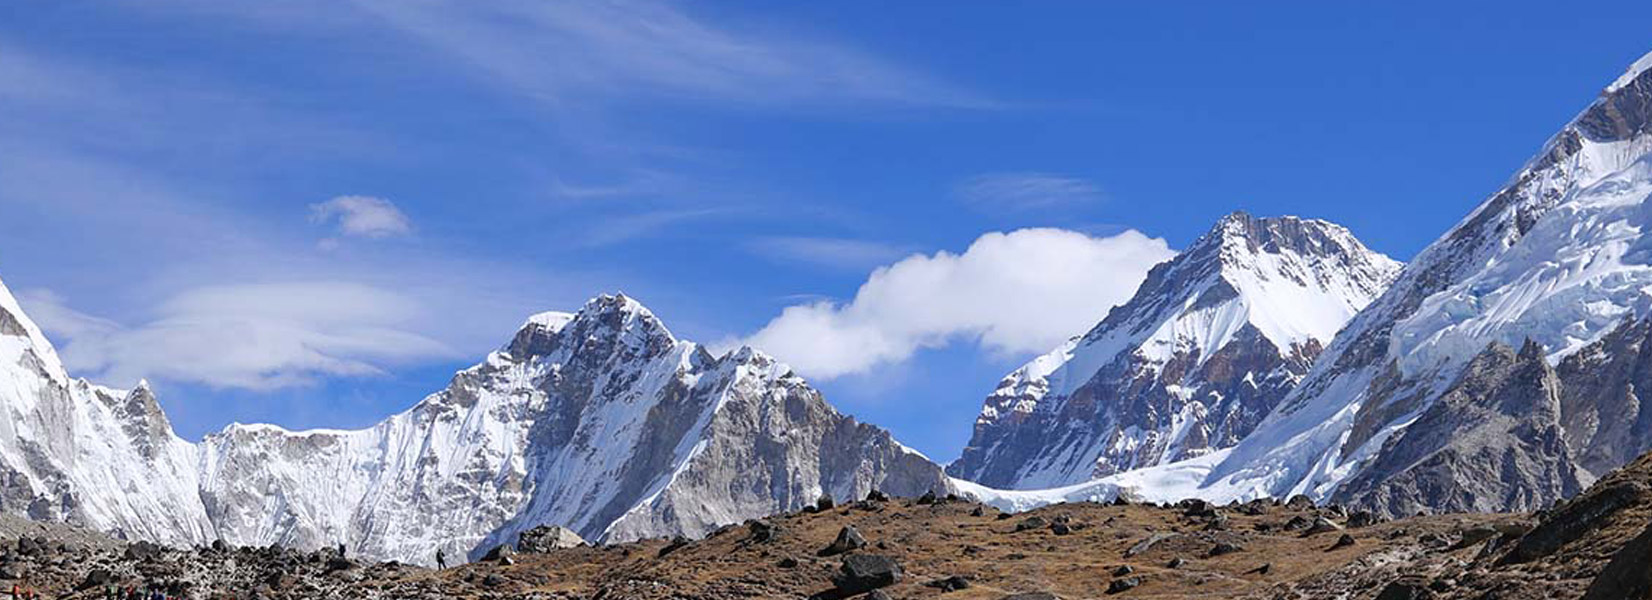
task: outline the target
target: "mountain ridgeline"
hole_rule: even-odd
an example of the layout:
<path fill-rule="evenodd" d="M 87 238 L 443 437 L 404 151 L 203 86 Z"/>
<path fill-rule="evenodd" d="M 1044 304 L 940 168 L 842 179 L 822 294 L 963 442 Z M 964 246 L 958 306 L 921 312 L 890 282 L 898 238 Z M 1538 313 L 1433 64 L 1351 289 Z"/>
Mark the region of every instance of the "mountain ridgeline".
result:
<path fill-rule="evenodd" d="M 675 338 L 644 306 L 624 296 L 599 296 L 576 314 L 548 313 L 531 318 L 508 345 L 455 377 L 446 389 L 366 430 L 288 431 L 271 425 L 233 425 L 195 445 L 175 436 L 147 385 L 125 393 L 69 379 L 47 340 L 0 285 L 0 409 L 7 413 L 0 432 L 0 511 L 78 524 L 128 537 L 186 546 L 222 540 L 237 545 L 312 548 L 342 544 L 360 557 L 428 564 L 440 548 L 450 556 L 477 555 L 541 524 L 562 525 L 591 540 L 614 541 L 673 535 L 700 536 L 723 524 L 801 508 L 825 494 L 861 498 L 875 488 L 905 496 L 953 489 L 939 467 L 894 441 L 887 432 L 836 412 L 806 383 L 772 358 L 746 348 L 716 358 L 702 346 Z"/>

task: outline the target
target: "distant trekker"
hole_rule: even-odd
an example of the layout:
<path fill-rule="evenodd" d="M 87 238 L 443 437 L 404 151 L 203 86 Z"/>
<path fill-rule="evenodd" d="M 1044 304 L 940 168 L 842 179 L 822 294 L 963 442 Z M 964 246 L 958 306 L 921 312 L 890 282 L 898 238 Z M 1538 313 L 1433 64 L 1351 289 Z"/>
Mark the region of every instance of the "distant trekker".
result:
<path fill-rule="evenodd" d="M 445 570 L 446 568 L 446 557 L 445 553 L 443 549 L 438 549 L 436 553 L 436 558 L 439 568 Z"/>

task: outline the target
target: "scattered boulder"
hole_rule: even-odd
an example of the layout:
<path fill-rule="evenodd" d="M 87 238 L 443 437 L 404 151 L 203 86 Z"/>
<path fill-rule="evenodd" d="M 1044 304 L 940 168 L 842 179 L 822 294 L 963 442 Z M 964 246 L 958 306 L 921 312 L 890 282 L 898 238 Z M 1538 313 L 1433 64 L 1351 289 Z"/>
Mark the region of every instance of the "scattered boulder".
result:
<path fill-rule="evenodd" d="M 749 540 L 758 543 L 767 543 L 778 539 L 780 532 L 779 527 L 764 520 L 759 519 L 751 521 L 748 527 L 750 534 Z"/>
<path fill-rule="evenodd" d="M 1362 510 L 1351 512 L 1347 519 L 1347 524 L 1349 527 L 1358 528 L 1366 527 L 1377 524 L 1381 521 L 1375 514 L 1370 511 Z"/>
<path fill-rule="evenodd" d="M 1462 531 L 1457 542 L 1451 546 L 1454 550 L 1468 547 L 1500 536 L 1502 534 L 1496 529 L 1489 526 L 1477 526 Z"/>
<path fill-rule="evenodd" d="M 483 556 L 482 560 L 486 562 L 503 563 L 511 558 L 515 551 L 509 544 L 502 544 L 495 547 Z"/>
<path fill-rule="evenodd" d="M 1133 567 L 1127 565 L 1123 565 L 1116 568 L 1111 572 L 1114 577 L 1122 577 L 1130 575 L 1134 573 Z"/>
<path fill-rule="evenodd" d="M 1307 529 L 1304 534 L 1309 536 L 1324 533 L 1341 531 L 1343 527 L 1322 516 L 1315 518 L 1313 522 Z"/>
<path fill-rule="evenodd" d="M 828 493 L 823 493 L 817 501 L 815 505 L 818 511 L 827 511 L 833 509 L 836 505 L 834 498 Z"/>
<path fill-rule="evenodd" d="M 1033 516 L 1027 518 L 1016 524 L 1014 531 L 1019 532 L 1031 530 L 1042 529 L 1050 526 L 1050 522 L 1042 516 Z"/>
<path fill-rule="evenodd" d="M 689 545 L 690 541 L 685 537 L 680 535 L 674 537 L 669 543 L 658 551 L 657 557 L 663 557 Z"/>
<path fill-rule="evenodd" d="M 105 568 L 95 568 L 87 573 L 80 584 L 77 587 L 78 590 L 84 590 L 91 589 L 107 585 L 115 581 L 115 576 L 111 571 Z"/>
<path fill-rule="evenodd" d="M 1435 594 L 1430 590 L 1426 580 L 1420 577 L 1408 576 L 1389 583 L 1378 594 L 1375 600 L 1426 600 L 1434 598 Z"/>
<path fill-rule="evenodd" d="M 1125 551 L 1123 556 L 1127 558 L 1141 554 L 1148 551 L 1161 542 L 1179 537 L 1182 534 L 1170 533 L 1156 533 L 1143 540 L 1133 545 Z"/>
<path fill-rule="evenodd" d="M 864 548 L 867 544 L 865 539 L 851 524 L 841 528 L 834 541 L 817 553 L 821 556 L 833 556 Z"/>
<path fill-rule="evenodd" d="M 1065 522 L 1056 522 L 1051 524 L 1050 528 L 1053 534 L 1060 536 L 1068 535 L 1073 531 L 1072 526 Z"/>
<path fill-rule="evenodd" d="M 786 557 L 777 562 L 777 566 L 781 568 L 790 569 L 795 568 L 799 565 L 799 561 L 791 557 Z"/>
<path fill-rule="evenodd" d="M 1183 508 L 1183 515 L 1189 517 L 1208 517 L 1213 516 L 1217 513 L 1215 507 L 1207 501 L 1200 499 L 1188 499 L 1180 503 Z"/>
<path fill-rule="evenodd" d="M 588 544 L 581 536 L 566 528 L 552 525 L 536 527 L 520 534 L 516 550 L 523 553 L 545 554 L 554 550 L 578 547 Z"/>
<path fill-rule="evenodd" d="M 1310 510 L 1314 508 L 1315 504 L 1312 499 L 1305 495 L 1298 494 L 1289 498 L 1285 505 L 1288 509 L 1297 510 Z"/>
<path fill-rule="evenodd" d="M 927 492 L 917 499 L 916 503 L 919 505 L 932 505 L 938 502 L 937 494 L 932 490 Z"/>
<path fill-rule="evenodd" d="M 1208 555 L 1214 557 L 1245 551 L 1244 547 L 1236 543 L 1224 542 L 1219 542 L 1213 546 Z"/>
<path fill-rule="evenodd" d="M 1129 577 L 1114 580 L 1110 582 L 1106 592 L 1109 594 L 1118 594 L 1135 588 L 1141 586 L 1141 579 L 1138 577 Z"/>
<path fill-rule="evenodd" d="M 1030 592 L 1028 593 L 1018 593 L 1002 597 L 1000 600 L 1061 600 L 1057 595 L 1045 592 Z"/>
<path fill-rule="evenodd" d="M 1351 535 L 1344 532 L 1338 539 L 1328 550 L 1335 550 L 1356 545 L 1356 539 Z"/>
<path fill-rule="evenodd" d="M 1174 569 L 1180 568 L 1186 564 L 1186 559 L 1179 557 L 1175 557 L 1170 560 L 1167 564 L 1167 568 Z"/>
<path fill-rule="evenodd" d="M 865 500 L 869 502 L 887 502 L 891 499 L 887 494 L 877 489 L 873 489 L 868 494 Z"/>
<path fill-rule="evenodd" d="M 838 591 L 846 597 L 899 583 L 903 576 L 902 569 L 895 560 L 887 556 L 868 554 L 854 554 L 844 558 L 838 574 L 831 579 Z"/>
<path fill-rule="evenodd" d="M 969 588 L 971 584 L 964 576 L 957 575 L 930 581 L 925 583 L 924 586 L 940 590 L 944 593 L 949 592 L 957 591 Z"/>

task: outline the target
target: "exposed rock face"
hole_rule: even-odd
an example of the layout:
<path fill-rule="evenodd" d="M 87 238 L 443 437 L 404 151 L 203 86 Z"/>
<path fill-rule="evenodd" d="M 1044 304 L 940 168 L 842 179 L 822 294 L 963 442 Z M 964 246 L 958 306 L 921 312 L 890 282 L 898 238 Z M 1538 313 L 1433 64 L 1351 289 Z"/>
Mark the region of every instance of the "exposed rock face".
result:
<path fill-rule="evenodd" d="M 993 487 L 1027 489 L 1061 486 L 1129 470 L 1186 459 L 1233 445 L 1245 437 L 1305 374 L 1323 346 L 1347 319 L 1382 291 L 1399 269 L 1399 264 L 1366 248 L 1344 228 L 1327 222 L 1289 217 L 1259 219 L 1239 212 L 1225 218 L 1178 257 L 1154 268 L 1130 302 L 1113 309 L 1095 329 L 1010 374 L 986 401 L 970 443 L 948 473 Z"/>
<path fill-rule="evenodd" d="M 1639 390 L 1652 390 L 1652 321 L 1632 318 L 1601 340 L 1568 357 L 1557 366 L 1565 385 L 1562 395 L 1562 407 L 1567 438 L 1578 465 L 1588 473 L 1603 474 L 1652 449 L 1652 412 L 1643 403 Z"/>
<path fill-rule="evenodd" d="M 1583 489 L 1575 470 L 1560 425 L 1560 379 L 1546 361 L 1541 346 L 1529 341 L 1519 352 L 1496 342 L 1467 365 L 1458 380 L 1402 433 L 1389 438 L 1381 453 L 1339 489 L 1333 501 L 1361 506 L 1390 517 L 1427 512 L 1467 512 L 1526 511 L 1542 509 Z"/>
<path fill-rule="evenodd" d="M 747 348 L 717 358 L 695 343 L 678 340 L 642 305 L 621 295 L 595 298 L 578 314 L 547 313 L 530 319 L 507 346 L 454 378 L 446 389 L 369 429 L 294 432 L 267 425 L 234 425 L 194 445 L 176 437 L 147 387 L 124 393 L 69 380 L 43 337 L 4 293 L 0 308 L 8 335 L 0 339 L 0 407 L 9 417 L 0 423 L 0 510 L 39 519 L 67 521 L 131 537 L 182 545 L 214 543 L 311 549 L 343 544 L 353 556 L 430 565 L 441 548 L 449 557 L 476 556 L 541 525 L 563 525 L 584 539 L 618 541 L 657 536 L 702 535 L 721 525 L 800 508 L 825 494 L 861 498 L 874 489 L 905 495 L 954 490 L 939 467 L 894 441 L 887 432 L 838 413 L 786 366 Z"/>

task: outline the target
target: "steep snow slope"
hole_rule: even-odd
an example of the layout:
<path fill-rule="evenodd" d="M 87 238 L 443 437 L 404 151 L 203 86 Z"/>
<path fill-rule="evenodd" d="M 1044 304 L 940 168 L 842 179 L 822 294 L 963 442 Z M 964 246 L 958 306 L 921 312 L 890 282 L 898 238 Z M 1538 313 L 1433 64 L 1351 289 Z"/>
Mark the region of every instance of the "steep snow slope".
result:
<path fill-rule="evenodd" d="M 1346 229 L 1328 222 L 1291 217 L 1257 218 L 1237 212 L 1226 217 L 1179 256 L 1154 268 L 1130 301 L 1112 310 L 1094 329 L 1008 375 L 986 401 L 969 445 L 947 471 L 954 476 L 1001 488 L 1032 489 L 1068 485 L 1111 474 L 1191 458 L 1238 443 L 1296 385 L 1322 347 L 1351 316 L 1382 292 L 1401 265 L 1365 247 Z"/>
<path fill-rule="evenodd" d="M 63 521 L 92 526 L 124 536 L 184 545 L 212 539 L 212 527 L 196 498 L 195 454 L 193 445 L 175 436 L 149 389 L 141 384 L 132 391 L 111 390 L 69 377 L 40 329 L 25 315 L 8 289 L 0 282 L 0 511 L 41 520 Z"/>
<path fill-rule="evenodd" d="M 1302 493 L 1328 499 L 1354 474 L 1368 480 L 1361 498 L 1414 498 L 1415 489 L 1377 489 L 1423 463 L 1373 459 L 1381 455 L 1411 454 L 1428 460 L 1441 459 L 1451 440 L 1434 429 L 1406 431 L 1457 383 L 1478 377 L 1464 370 L 1493 343 L 1512 348 L 1533 340 L 1552 362 L 1600 338 L 1631 316 L 1647 317 L 1652 283 L 1652 243 L 1647 236 L 1652 177 L 1652 76 L 1652 56 L 1641 61 L 1549 142 L 1510 182 L 1409 264 L 1388 291 L 1351 321 L 1296 390 L 1198 486 L 1182 491 L 1219 499 Z M 1470 462 L 1429 464 L 1452 477 L 1511 480 L 1534 489 L 1562 489 L 1562 481 L 1533 481 L 1543 473 L 1501 468 L 1488 472 L 1476 465 L 1497 464 L 1489 455 Z M 1469 500 L 1440 497 L 1438 508 L 1451 508 Z M 1429 419 L 1452 429 L 1463 425 L 1457 418 Z M 1569 461 L 1563 447 L 1542 460 Z M 1360 473 L 1371 465 L 1388 465 L 1382 473 Z M 1520 501 L 1539 504 L 1546 498 L 1525 498 Z M 1521 462 L 1540 458 L 1522 453 Z"/>
<path fill-rule="evenodd" d="M 221 539 L 240 546 L 278 544 L 309 549 L 343 543 L 355 556 L 429 564 L 440 547 L 450 556 L 476 554 L 541 524 L 563 525 L 592 540 L 627 540 L 645 536 L 702 535 L 717 526 L 802 507 L 827 493 L 843 498 L 863 496 L 874 488 L 902 494 L 953 490 L 939 467 L 899 445 L 885 432 L 838 413 L 784 365 L 747 348 L 716 358 L 699 345 L 677 339 L 643 305 L 623 296 L 599 296 L 577 314 L 547 313 L 531 317 L 508 345 L 455 377 L 446 389 L 366 430 L 289 431 L 270 425 L 233 425 L 195 445 L 176 438 L 147 386 L 121 393 L 68 379 L 47 341 L 0 286 L 0 406 L 8 418 L 0 423 L 0 511 L 71 522 L 171 544 L 202 544 Z"/>

